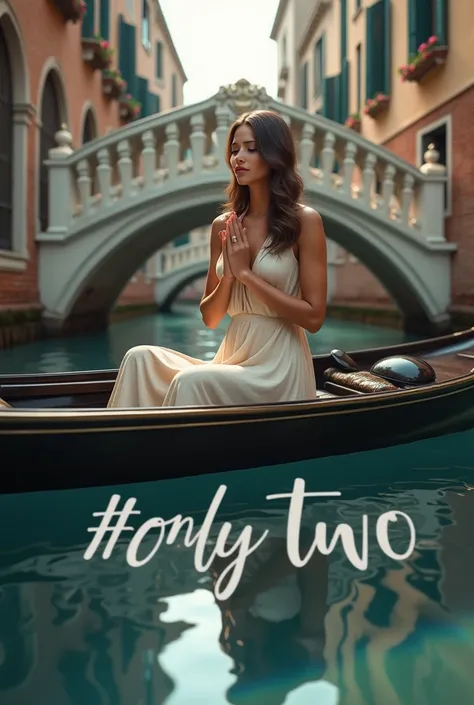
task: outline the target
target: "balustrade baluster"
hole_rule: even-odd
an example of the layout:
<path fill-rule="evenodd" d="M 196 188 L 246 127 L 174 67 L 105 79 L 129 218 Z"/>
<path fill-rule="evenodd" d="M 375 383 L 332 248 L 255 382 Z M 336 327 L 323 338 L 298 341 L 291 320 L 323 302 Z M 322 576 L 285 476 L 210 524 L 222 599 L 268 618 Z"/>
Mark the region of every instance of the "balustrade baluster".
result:
<path fill-rule="evenodd" d="M 164 146 L 164 150 L 168 172 L 168 179 L 171 181 L 177 178 L 178 170 L 178 166 L 180 155 L 180 151 L 179 132 L 177 122 L 168 124 L 165 130 L 166 136 L 166 140 Z"/>
<path fill-rule="evenodd" d="M 302 138 L 299 145 L 300 163 L 299 168 L 301 175 L 304 179 L 309 177 L 309 170 L 315 148 L 314 145 L 314 141 L 315 127 L 309 123 L 304 123 L 302 130 Z"/>
<path fill-rule="evenodd" d="M 191 122 L 190 120 L 192 131 L 190 137 L 193 166 L 193 170 L 196 175 L 200 174 L 203 168 L 205 152 L 205 145 L 206 139 L 204 114 L 200 113 L 191 117 Z"/>
<path fill-rule="evenodd" d="M 367 209 L 371 207 L 372 190 L 375 174 L 375 166 L 377 159 L 375 154 L 369 151 L 365 155 L 364 167 L 362 177 L 363 187 L 362 198 L 363 202 Z"/>
<path fill-rule="evenodd" d="M 331 186 L 333 172 L 335 160 L 335 152 L 334 147 L 336 139 L 334 133 L 327 131 L 324 136 L 324 145 L 321 151 L 321 158 L 323 174 L 323 179 L 322 183 L 323 187 L 329 189 Z"/>
<path fill-rule="evenodd" d="M 402 198 L 401 219 L 402 223 L 405 227 L 409 227 L 410 223 L 410 218 L 414 195 L 414 186 L 415 180 L 413 175 L 405 172 L 402 193 Z"/>
<path fill-rule="evenodd" d="M 390 164 L 387 164 L 385 169 L 382 187 L 383 212 L 386 217 L 390 217 L 392 205 L 392 200 L 394 193 L 395 185 L 394 181 L 396 170 L 394 166 Z"/>
<path fill-rule="evenodd" d="M 156 153 L 155 142 L 156 144 L 155 136 L 152 130 L 147 130 L 142 136 L 142 142 L 143 146 L 142 153 L 144 176 L 144 189 L 149 189 L 152 187 L 156 168 Z"/>
<path fill-rule="evenodd" d="M 352 186 L 353 174 L 355 166 L 355 156 L 357 149 L 356 145 L 352 142 L 348 141 L 345 146 L 343 165 L 343 177 L 342 190 L 343 194 L 350 198 L 352 194 Z"/>
<path fill-rule="evenodd" d="M 77 168 L 78 175 L 77 182 L 83 213 L 87 215 L 90 211 L 91 199 L 91 187 L 92 181 L 90 175 L 90 166 L 88 160 L 86 159 L 79 161 Z"/>
<path fill-rule="evenodd" d="M 133 175 L 130 143 L 128 139 L 124 139 L 119 142 L 117 146 L 117 150 L 119 155 L 118 164 L 122 193 L 122 199 L 125 200 L 131 197 L 132 189 L 132 175 Z"/>
<path fill-rule="evenodd" d="M 101 196 L 100 200 L 100 204 L 103 209 L 109 206 L 111 201 L 112 175 L 112 171 L 110 163 L 110 155 L 108 149 L 105 148 L 98 151 L 97 156 L 98 163 L 97 172 Z"/>

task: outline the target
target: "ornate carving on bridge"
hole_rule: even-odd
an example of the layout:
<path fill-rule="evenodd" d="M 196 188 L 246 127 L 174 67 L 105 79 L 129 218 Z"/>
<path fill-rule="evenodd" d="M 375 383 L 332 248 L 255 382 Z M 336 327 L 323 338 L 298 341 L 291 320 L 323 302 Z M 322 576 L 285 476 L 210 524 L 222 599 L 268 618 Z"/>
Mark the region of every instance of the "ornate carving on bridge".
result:
<path fill-rule="evenodd" d="M 263 86 L 252 84 L 247 80 L 242 78 L 235 83 L 222 86 L 216 96 L 216 100 L 221 104 L 225 104 L 234 112 L 236 116 L 249 111 L 268 108 L 271 100 Z"/>

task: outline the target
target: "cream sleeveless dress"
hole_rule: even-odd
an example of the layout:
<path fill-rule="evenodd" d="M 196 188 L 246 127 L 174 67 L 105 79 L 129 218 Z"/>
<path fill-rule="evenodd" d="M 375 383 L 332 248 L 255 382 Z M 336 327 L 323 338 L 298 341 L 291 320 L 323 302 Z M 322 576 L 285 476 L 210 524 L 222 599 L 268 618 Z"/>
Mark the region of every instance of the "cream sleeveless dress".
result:
<path fill-rule="evenodd" d="M 165 347 L 142 345 L 131 348 L 124 356 L 107 408 L 242 405 L 315 399 L 317 394 L 311 353 L 304 329 L 289 323 L 279 317 L 242 283 L 234 280 L 228 308 L 231 321 L 225 336 L 214 358 L 210 361 L 204 361 Z M 295 296 L 300 296 L 299 263 L 291 247 L 278 256 L 266 250 L 268 238 L 258 253 L 252 266 L 254 273 L 282 291 Z M 223 273 L 223 258 L 221 253 L 215 269 L 220 279 Z"/>

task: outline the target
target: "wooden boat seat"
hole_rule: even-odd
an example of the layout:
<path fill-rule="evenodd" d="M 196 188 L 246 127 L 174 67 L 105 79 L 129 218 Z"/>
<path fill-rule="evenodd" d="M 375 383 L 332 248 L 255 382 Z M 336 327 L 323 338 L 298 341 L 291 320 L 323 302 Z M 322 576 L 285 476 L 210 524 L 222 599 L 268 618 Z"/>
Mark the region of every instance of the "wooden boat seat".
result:
<path fill-rule="evenodd" d="M 10 409 L 12 408 L 11 405 L 6 402 L 1 398 L 0 399 L 0 409 Z"/>
<path fill-rule="evenodd" d="M 400 391 L 398 387 L 378 376 L 368 371 L 344 372 L 333 367 L 325 370 L 324 375 L 327 388 L 334 391 L 337 389 L 354 391 L 361 394 Z"/>

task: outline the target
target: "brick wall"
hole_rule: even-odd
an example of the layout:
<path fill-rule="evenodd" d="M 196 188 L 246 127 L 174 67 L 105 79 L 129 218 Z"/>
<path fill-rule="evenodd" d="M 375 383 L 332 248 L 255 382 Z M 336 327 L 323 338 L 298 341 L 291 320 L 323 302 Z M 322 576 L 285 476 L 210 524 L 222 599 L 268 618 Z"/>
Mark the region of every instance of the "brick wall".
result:
<path fill-rule="evenodd" d="M 417 131 L 451 114 L 452 128 L 452 215 L 446 218 L 446 234 L 449 241 L 458 242 L 458 251 L 453 257 L 453 279 L 452 302 L 454 307 L 474 306 L 474 132 L 474 86 L 436 109 L 382 145 L 417 167 L 416 158 Z M 346 263 L 337 267 L 334 301 L 340 303 L 366 303 L 394 305 L 387 293 L 375 277 L 361 263 L 353 264 L 349 259 Z"/>
<path fill-rule="evenodd" d="M 446 116 L 451 114 L 452 128 L 452 177 L 452 215 L 446 219 L 446 230 L 447 240 L 458 243 L 458 251 L 453 255 L 452 275 L 453 279 L 452 298 L 453 306 L 474 306 L 474 124 L 473 120 L 474 110 L 474 85 L 465 91 L 436 109 L 387 142 L 385 146 L 409 162 L 416 164 L 416 135 L 419 130 Z"/>

